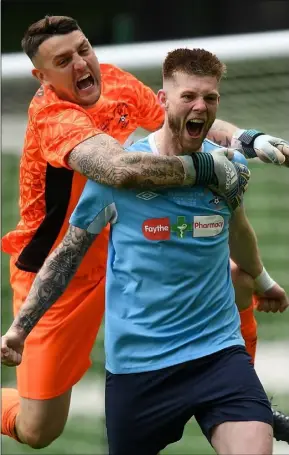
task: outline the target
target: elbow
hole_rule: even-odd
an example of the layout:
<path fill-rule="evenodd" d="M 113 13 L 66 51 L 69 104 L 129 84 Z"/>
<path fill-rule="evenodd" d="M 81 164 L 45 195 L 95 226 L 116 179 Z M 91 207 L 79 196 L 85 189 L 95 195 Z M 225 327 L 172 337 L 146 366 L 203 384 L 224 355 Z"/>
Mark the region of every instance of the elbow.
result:
<path fill-rule="evenodd" d="M 127 166 L 123 165 L 119 165 L 119 163 L 117 162 L 113 162 L 111 166 L 111 171 L 108 176 L 108 180 L 107 184 L 114 187 L 115 188 L 120 189 L 127 188 L 131 188 L 136 186 L 137 176 L 137 174 L 135 170 L 134 171 L 130 169 L 129 168 L 127 164 Z"/>

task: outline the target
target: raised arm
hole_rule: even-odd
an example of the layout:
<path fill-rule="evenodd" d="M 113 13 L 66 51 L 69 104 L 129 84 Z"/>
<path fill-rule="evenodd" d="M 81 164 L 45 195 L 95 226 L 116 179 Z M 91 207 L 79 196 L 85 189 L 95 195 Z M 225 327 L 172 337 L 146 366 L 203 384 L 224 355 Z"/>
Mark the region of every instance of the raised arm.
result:
<path fill-rule="evenodd" d="M 208 138 L 214 142 L 224 147 L 235 148 L 242 152 L 246 158 L 258 158 L 265 163 L 284 164 L 288 166 L 289 162 L 289 143 L 283 140 L 284 139 L 274 137 L 253 129 L 247 130 L 240 129 L 235 125 L 219 119 L 216 119 L 208 134 Z"/>

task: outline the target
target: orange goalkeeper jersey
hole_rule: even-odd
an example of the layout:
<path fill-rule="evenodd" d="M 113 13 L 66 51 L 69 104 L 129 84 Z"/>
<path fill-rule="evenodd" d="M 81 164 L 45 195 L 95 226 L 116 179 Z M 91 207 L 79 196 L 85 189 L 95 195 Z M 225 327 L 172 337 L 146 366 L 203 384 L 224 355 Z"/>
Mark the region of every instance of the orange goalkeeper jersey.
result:
<path fill-rule="evenodd" d="M 77 145 L 86 139 L 100 133 L 104 132 L 112 136 L 123 144 L 128 137 L 136 128 L 141 127 L 151 131 L 155 130 L 162 125 L 164 117 L 163 111 L 151 89 L 147 87 L 130 74 L 112 65 L 101 64 L 102 80 L 102 96 L 93 108 L 85 109 L 78 105 L 59 99 L 52 89 L 42 85 L 33 98 L 28 111 L 28 121 L 23 152 L 20 163 L 20 220 L 15 230 L 8 233 L 2 238 L 2 250 L 14 257 L 18 268 L 32 272 L 37 272 L 47 256 L 59 243 L 67 230 L 70 216 L 79 198 L 86 181 L 85 177 L 69 168 L 67 161 L 68 154 Z M 108 232 L 106 229 L 96 240 L 85 257 L 77 273 L 78 276 L 92 277 L 96 274 L 104 273 L 106 261 Z"/>

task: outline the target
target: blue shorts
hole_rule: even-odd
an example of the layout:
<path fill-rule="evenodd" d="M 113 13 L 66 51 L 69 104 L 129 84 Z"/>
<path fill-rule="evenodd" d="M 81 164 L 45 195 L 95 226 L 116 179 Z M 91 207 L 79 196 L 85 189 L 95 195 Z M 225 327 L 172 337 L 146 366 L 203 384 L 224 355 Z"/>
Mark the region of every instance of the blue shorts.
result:
<path fill-rule="evenodd" d="M 181 439 L 185 424 L 194 415 L 205 436 L 210 442 L 212 429 L 219 424 L 230 421 L 260 421 L 273 425 L 273 418 L 270 403 L 251 363 L 251 358 L 242 346 L 234 346 L 202 358 L 159 370 L 149 372 L 128 374 L 112 374 L 107 371 L 106 380 L 106 423 L 110 455 L 156 455 L 169 444 L 173 443 Z"/>

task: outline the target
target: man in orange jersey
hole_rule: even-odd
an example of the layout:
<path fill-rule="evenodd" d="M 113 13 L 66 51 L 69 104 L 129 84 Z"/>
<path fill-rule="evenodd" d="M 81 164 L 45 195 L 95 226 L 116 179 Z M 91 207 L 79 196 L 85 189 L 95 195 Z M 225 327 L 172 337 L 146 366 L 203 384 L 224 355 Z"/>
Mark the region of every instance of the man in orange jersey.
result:
<path fill-rule="evenodd" d="M 75 21 L 69 17 L 45 17 L 29 28 L 22 42 L 23 48 L 34 64 L 33 74 L 42 84 L 30 105 L 28 125 L 20 168 L 20 209 L 21 219 L 16 229 L 3 238 L 2 247 L 11 257 L 11 283 L 13 291 L 14 314 L 16 314 L 27 295 L 37 272 L 47 256 L 61 241 L 68 227 L 68 220 L 78 200 L 87 178 L 103 183 L 118 186 L 151 187 L 157 185 L 169 185 L 194 184 L 202 163 L 188 163 L 175 157 L 152 157 L 145 153 L 125 154 L 120 146 L 138 126 L 152 131 L 160 127 L 163 121 L 163 113 L 153 92 L 131 75 L 111 65 L 99 65 L 92 48 Z M 17 369 L 18 391 L 4 388 L 2 402 L 2 433 L 36 448 L 47 446 L 63 432 L 69 410 L 72 385 L 78 382 L 90 365 L 89 356 L 103 315 L 104 285 L 107 239 L 105 230 L 90 250 L 66 292 L 48 312 L 27 340 L 21 365 Z M 221 189 L 225 177 L 220 170 L 221 164 L 231 165 L 222 153 L 211 161 L 215 176 L 205 173 L 207 184 L 216 183 Z M 237 128 L 218 120 L 212 130 L 213 138 L 228 144 Z M 286 152 L 285 145 L 279 139 L 273 138 L 268 158 L 282 164 Z M 76 338 L 85 339 L 85 343 L 74 343 Z M 246 144 L 253 149 L 255 138 Z M 67 257 L 67 268 L 71 264 Z"/>

